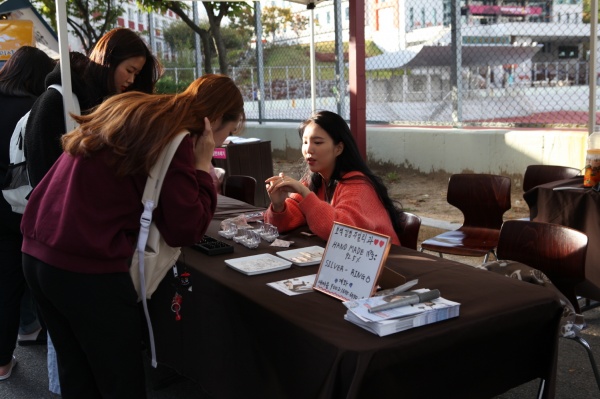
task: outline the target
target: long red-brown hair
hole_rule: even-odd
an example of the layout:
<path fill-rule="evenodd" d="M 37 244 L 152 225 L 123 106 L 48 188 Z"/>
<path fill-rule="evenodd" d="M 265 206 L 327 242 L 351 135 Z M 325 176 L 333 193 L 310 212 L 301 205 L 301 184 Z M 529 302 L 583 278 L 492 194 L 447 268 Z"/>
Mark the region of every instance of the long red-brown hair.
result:
<path fill-rule="evenodd" d="M 230 78 L 224 75 L 209 74 L 196 79 L 183 93 L 172 95 L 146 94 L 141 92 L 129 92 L 110 97 L 88 115 L 72 116 L 81 126 L 61 138 L 64 151 L 72 155 L 88 156 L 97 151 L 107 147 L 111 148 L 114 156 L 110 163 L 116 166 L 116 173 L 120 176 L 148 173 L 161 151 L 177 133 L 187 129 L 192 135 L 202 134 L 204 130 L 204 118 L 208 117 L 211 123 L 221 118 L 223 122 L 238 121 L 245 122 L 242 96 L 238 88 Z"/>

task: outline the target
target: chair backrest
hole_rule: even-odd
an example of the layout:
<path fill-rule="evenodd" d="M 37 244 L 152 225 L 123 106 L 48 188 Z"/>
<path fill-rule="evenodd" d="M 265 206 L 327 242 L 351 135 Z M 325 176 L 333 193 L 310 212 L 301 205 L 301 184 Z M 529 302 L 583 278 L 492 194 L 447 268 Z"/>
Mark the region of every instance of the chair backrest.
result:
<path fill-rule="evenodd" d="M 502 225 L 497 250 L 498 259 L 517 261 L 542 271 L 558 286 L 556 279 L 566 282 L 570 279 L 579 281 L 584 274 L 588 238 L 584 233 L 562 225 L 539 222 L 519 220 L 508 220 Z"/>
<path fill-rule="evenodd" d="M 421 219 L 417 215 L 403 211 L 398 214 L 398 219 L 400 223 L 402 230 L 400 231 L 395 231 L 400 241 L 401 246 L 417 250 L 418 237 L 421 224 Z"/>
<path fill-rule="evenodd" d="M 447 198 L 447 202 L 457 208 L 462 212 L 464 217 L 463 226 L 479 227 L 499 230 L 503 222 L 503 214 L 511 208 L 511 179 L 504 176 L 485 174 L 455 174 L 450 177 L 448 187 Z"/>
<path fill-rule="evenodd" d="M 245 175 L 233 175 L 227 177 L 224 182 L 223 189 L 223 195 L 242 201 L 251 205 L 255 205 L 256 180 L 254 177 Z"/>
<path fill-rule="evenodd" d="M 526 169 L 523 179 L 522 187 L 524 192 L 528 191 L 537 186 L 555 181 L 571 178 L 580 174 L 580 170 L 576 168 L 564 166 L 552 165 L 529 165 Z"/>

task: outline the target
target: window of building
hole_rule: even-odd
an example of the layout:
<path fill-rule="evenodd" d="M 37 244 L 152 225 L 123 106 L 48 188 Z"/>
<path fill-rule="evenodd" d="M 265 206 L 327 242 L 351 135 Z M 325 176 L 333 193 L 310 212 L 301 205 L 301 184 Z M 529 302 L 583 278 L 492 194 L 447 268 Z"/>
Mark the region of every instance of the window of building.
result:
<path fill-rule="evenodd" d="M 414 17 L 414 8 L 412 7 L 410 7 L 409 12 L 409 28 L 413 29 L 415 24 Z"/>
<path fill-rule="evenodd" d="M 345 19 L 348 20 L 349 20 L 350 14 L 350 12 L 349 7 L 346 7 L 345 10 Z"/>
<path fill-rule="evenodd" d="M 544 53 L 550 54 L 552 51 L 552 44 L 549 42 L 545 43 L 542 43 L 542 49 L 540 50 L 543 54 Z"/>
<path fill-rule="evenodd" d="M 425 27 L 426 25 L 426 17 L 425 10 L 426 9 L 422 8 L 421 13 L 421 27 Z"/>
<path fill-rule="evenodd" d="M 328 25 L 331 24 L 331 15 L 330 11 L 327 11 L 326 14 L 326 22 Z"/>
<path fill-rule="evenodd" d="M 558 49 L 558 58 L 561 59 L 574 59 L 578 58 L 578 52 L 579 50 L 577 46 L 559 46 Z"/>

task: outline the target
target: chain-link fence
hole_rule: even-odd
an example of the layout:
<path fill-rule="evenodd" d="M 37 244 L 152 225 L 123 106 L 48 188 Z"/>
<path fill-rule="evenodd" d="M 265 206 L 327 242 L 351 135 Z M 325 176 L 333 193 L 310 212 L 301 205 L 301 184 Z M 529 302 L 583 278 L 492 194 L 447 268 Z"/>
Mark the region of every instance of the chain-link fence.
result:
<path fill-rule="evenodd" d="M 367 121 L 420 125 L 531 126 L 587 126 L 590 98 L 590 23 L 584 21 L 584 5 L 582 0 L 542 1 L 482 1 L 426 0 L 384 1 L 365 0 L 365 64 Z M 349 118 L 348 50 L 349 22 L 354 1 L 321 1 L 313 11 L 286 2 L 295 15 L 305 17 L 306 27 L 300 31 L 284 26 L 264 39 L 262 53 L 253 49 L 251 55 L 230 68 L 230 74 L 245 94 L 247 115 L 250 120 L 304 120 L 312 111 L 312 82 L 314 82 L 314 108 L 333 110 Z M 310 13 L 314 14 L 314 80 L 311 80 L 310 45 L 311 38 Z"/>

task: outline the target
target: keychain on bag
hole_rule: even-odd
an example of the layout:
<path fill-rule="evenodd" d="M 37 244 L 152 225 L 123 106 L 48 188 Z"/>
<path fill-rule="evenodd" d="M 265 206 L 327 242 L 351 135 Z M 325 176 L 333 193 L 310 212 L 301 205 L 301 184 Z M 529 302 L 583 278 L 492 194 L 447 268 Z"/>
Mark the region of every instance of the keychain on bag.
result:
<path fill-rule="evenodd" d="M 172 299 L 171 305 L 171 309 L 176 315 L 175 320 L 177 321 L 181 320 L 181 305 L 183 297 L 180 293 L 180 289 L 186 289 L 191 292 L 191 284 L 190 273 L 184 270 L 180 275 L 178 269 L 177 263 L 172 267 L 173 275 L 173 284 L 172 284 L 175 289 L 175 293 Z"/>
<path fill-rule="evenodd" d="M 172 300 L 171 309 L 176 315 L 175 320 L 180 322 L 181 318 L 180 312 L 181 308 L 182 296 L 177 292 L 176 292 Z"/>

